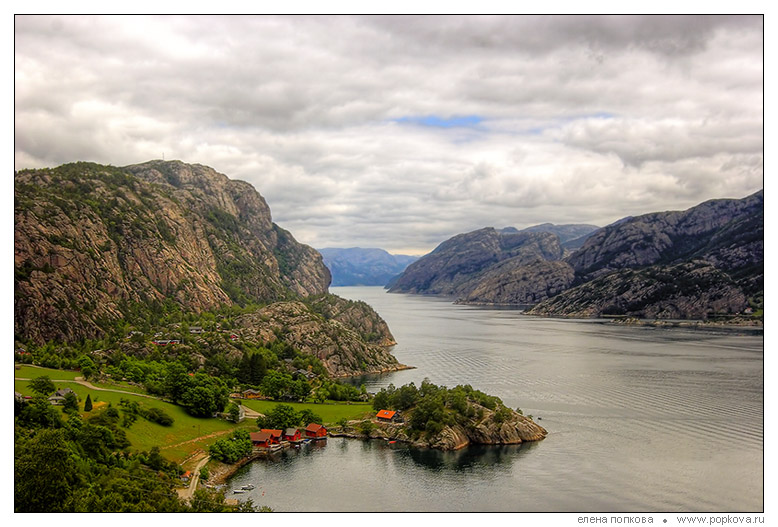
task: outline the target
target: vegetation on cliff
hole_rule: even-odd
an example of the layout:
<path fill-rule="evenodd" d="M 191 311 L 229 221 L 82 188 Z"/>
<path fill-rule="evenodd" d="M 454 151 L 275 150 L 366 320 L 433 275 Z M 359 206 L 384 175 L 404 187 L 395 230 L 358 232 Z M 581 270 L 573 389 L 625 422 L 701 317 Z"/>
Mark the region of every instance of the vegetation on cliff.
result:
<path fill-rule="evenodd" d="M 226 305 L 244 306 L 326 293 L 330 276 L 317 251 L 296 242 L 292 236 L 271 222 L 270 210 L 262 197 L 248 183 L 231 180 L 207 167 L 176 162 L 154 162 L 121 168 L 79 162 L 51 169 L 19 171 L 15 176 L 15 333 L 19 336 L 39 342 L 50 340 L 68 341 L 102 336 L 118 319 L 131 319 L 140 313 L 176 309 L 198 312 L 217 309 Z"/>
<path fill-rule="evenodd" d="M 263 335 L 248 346 L 283 341 L 306 354 L 312 351 L 299 327 L 286 315 L 293 311 L 308 318 L 305 332 L 328 335 L 332 345 L 319 357 L 332 376 L 389 370 L 400 366 L 385 347 L 395 343 L 384 321 L 368 306 L 327 295 L 330 275 L 317 251 L 296 241 L 290 233 L 273 224 L 268 205 L 249 183 L 232 180 L 210 168 L 178 162 L 154 161 L 122 168 L 79 162 L 50 169 L 19 171 L 15 177 L 15 275 L 14 320 L 16 341 L 37 347 L 48 343 L 99 342 L 97 350 L 115 346 L 132 354 L 149 355 L 154 349 L 151 340 L 179 341 L 175 355 L 187 355 L 201 363 L 192 366 L 196 371 L 209 357 L 217 363 L 240 355 L 243 350 L 227 338 L 232 330 Z M 208 325 L 212 337 L 190 338 L 188 325 Z M 239 322 L 223 321 L 225 316 L 256 312 L 264 308 L 262 317 L 246 317 Z M 275 313 L 284 320 L 272 320 Z"/>

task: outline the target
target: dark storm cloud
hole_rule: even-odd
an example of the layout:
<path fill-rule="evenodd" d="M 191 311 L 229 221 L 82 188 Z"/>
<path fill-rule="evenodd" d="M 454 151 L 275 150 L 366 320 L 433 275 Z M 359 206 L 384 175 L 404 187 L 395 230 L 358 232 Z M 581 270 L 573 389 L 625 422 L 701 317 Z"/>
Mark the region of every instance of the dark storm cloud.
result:
<path fill-rule="evenodd" d="M 229 176 L 250 181 L 268 200 L 276 221 L 312 246 L 379 246 L 400 252 L 425 252 L 452 234 L 488 225 L 519 227 L 547 221 L 605 223 L 626 215 L 688 206 L 713 197 L 741 197 L 762 187 L 762 133 L 763 34 L 761 17 L 558 16 L 324 17 L 25 16 L 15 19 L 15 167 L 52 166 L 80 159 L 120 165 L 164 157 L 210 165 Z"/>

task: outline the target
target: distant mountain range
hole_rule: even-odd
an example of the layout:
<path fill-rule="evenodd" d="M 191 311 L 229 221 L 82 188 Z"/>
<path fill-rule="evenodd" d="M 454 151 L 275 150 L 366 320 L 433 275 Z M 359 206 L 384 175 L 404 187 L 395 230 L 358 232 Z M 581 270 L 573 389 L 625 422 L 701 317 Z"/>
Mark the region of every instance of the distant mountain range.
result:
<path fill-rule="evenodd" d="M 385 286 L 392 279 L 404 271 L 409 264 L 417 260 L 419 256 L 393 255 L 382 249 L 374 248 L 356 248 L 329 248 L 319 249 L 326 267 L 330 270 L 332 277 L 332 286 Z"/>
<path fill-rule="evenodd" d="M 558 316 L 591 316 L 618 315 L 652 318 L 686 318 L 703 319 L 713 315 L 736 314 L 763 304 L 764 232 L 764 207 L 763 190 L 745 198 L 712 200 L 684 211 L 660 212 L 622 219 L 606 227 L 576 236 L 572 229 L 566 229 L 564 249 L 559 228 L 546 224 L 521 231 L 509 228 L 498 230 L 488 228 L 456 236 L 440 244 L 434 251 L 415 262 L 393 283 L 390 291 L 454 296 L 462 303 L 535 305 L 528 313 Z"/>
<path fill-rule="evenodd" d="M 593 232 L 600 228 L 598 226 L 586 224 L 574 224 L 556 225 L 549 223 L 544 223 L 519 230 L 513 227 L 507 227 L 499 231 L 503 234 L 509 234 L 523 232 L 539 232 L 556 234 L 559 238 L 562 249 L 573 250 L 578 249 Z"/>

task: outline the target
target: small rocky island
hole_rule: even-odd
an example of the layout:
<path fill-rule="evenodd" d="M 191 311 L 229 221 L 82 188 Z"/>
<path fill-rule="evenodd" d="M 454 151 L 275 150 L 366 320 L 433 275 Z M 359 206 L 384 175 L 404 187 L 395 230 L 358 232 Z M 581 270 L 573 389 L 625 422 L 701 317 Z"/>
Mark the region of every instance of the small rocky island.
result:
<path fill-rule="evenodd" d="M 449 389 L 444 386 L 436 386 L 425 379 L 418 389 L 413 383 L 397 388 L 391 385 L 375 395 L 373 406 L 377 413 L 371 418 L 340 423 L 340 430 L 331 430 L 329 435 L 367 439 L 381 439 L 408 443 L 414 446 L 450 450 L 460 449 L 472 444 L 487 445 L 504 445 L 543 440 L 549 433 L 533 421 L 532 416 L 524 416 L 521 411 L 507 408 L 498 397 L 490 396 L 467 385 Z"/>

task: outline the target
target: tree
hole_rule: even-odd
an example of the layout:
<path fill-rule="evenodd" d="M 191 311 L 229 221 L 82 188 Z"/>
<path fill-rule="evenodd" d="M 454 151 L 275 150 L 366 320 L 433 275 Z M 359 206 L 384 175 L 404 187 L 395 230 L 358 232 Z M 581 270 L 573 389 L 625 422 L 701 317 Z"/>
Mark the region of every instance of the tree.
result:
<path fill-rule="evenodd" d="M 64 395 L 63 408 L 64 412 L 69 413 L 76 413 L 78 410 L 78 398 L 74 392 L 69 392 Z"/>
<path fill-rule="evenodd" d="M 93 406 L 90 394 L 87 394 L 87 396 L 84 405 L 84 412 L 89 412 L 92 410 Z"/>
<path fill-rule="evenodd" d="M 174 419 L 161 409 L 156 407 L 151 407 L 143 414 L 145 418 L 151 421 L 164 426 L 170 426 L 174 423 Z"/>
<path fill-rule="evenodd" d="M 98 371 L 97 367 L 92 359 L 86 356 L 79 357 L 78 363 L 84 378 L 87 379 L 91 378 Z"/>
<path fill-rule="evenodd" d="M 237 404 L 231 403 L 226 411 L 228 412 L 230 421 L 237 423 L 240 418 L 240 409 Z"/>
<path fill-rule="evenodd" d="M 52 380 L 47 376 L 42 376 L 34 378 L 30 381 L 29 386 L 33 391 L 41 395 L 46 396 L 56 391 L 56 387 Z"/>
<path fill-rule="evenodd" d="M 38 432 L 35 437 L 16 446 L 14 469 L 15 475 L 14 479 L 15 489 L 14 494 L 15 512 L 59 512 L 67 510 L 66 505 L 72 493 L 73 486 L 76 482 L 76 468 L 66 441 L 64 431 L 44 429 Z"/>
<path fill-rule="evenodd" d="M 257 423 L 260 428 L 285 429 L 297 426 L 300 422 L 300 414 L 297 413 L 292 406 L 285 404 L 278 404 L 263 418 L 258 418 Z"/>
<path fill-rule="evenodd" d="M 185 391 L 181 397 L 181 404 L 185 406 L 190 414 L 197 417 L 209 417 L 219 410 L 216 403 L 215 396 L 212 390 L 205 386 L 196 386 Z"/>
<path fill-rule="evenodd" d="M 322 423 L 323 419 L 319 415 L 315 414 L 312 410 L 306 408 L 299 413 L 300 417 L 298 424 L 306 425 L 312 423 Z"/>
<path fill-rule="evenodd" d="M 45 396 L 38 394 L 33 397 L 32 401 L 25 405 L 18 418 L 20 423 L 32 427 L 57 428 L 62 425 L 62 421 L 60 412 L 52 406 Z"/>

